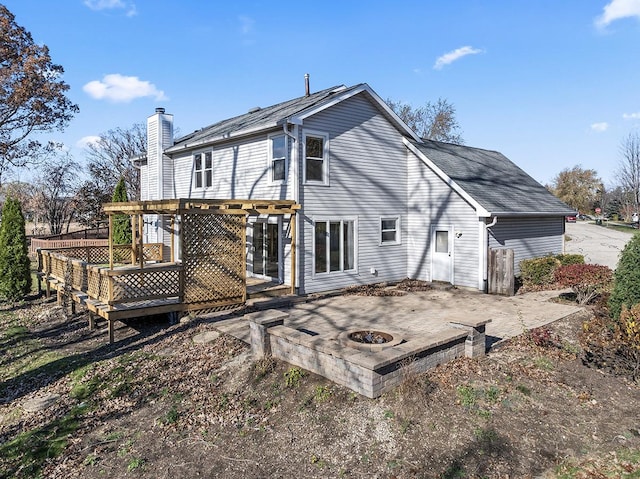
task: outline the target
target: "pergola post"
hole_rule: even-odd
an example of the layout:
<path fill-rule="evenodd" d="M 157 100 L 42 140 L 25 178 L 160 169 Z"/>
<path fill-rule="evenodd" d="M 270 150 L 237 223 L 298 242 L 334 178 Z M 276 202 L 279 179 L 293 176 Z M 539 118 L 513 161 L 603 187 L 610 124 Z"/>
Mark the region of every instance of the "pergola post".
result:
<path fill-rule="evenodd" d="M 131 264 L 135 264 L 136 260 L 137 234 L 137 215 L 130 215 L 132 239 L 131 237 Z"/>
<path fill-rule="evenodd" d="M 143 244 L 144 246 L 143 237 L 143 227 L 142 229 L 143 221 L 143 217 L 141 214 L 137 214 L 137 231 L 139 262 L 141 270 L 144 266 L 144 255 Z"/>
<path fill-rule="evenodd" d="M 291 289 L 290 294 L 294 295 L 296 291 L 296 214 L 292 213 L 290 217 L 291 241 L 290 253 L 291 255 L 291 271 L 290 275 L 291 279 Z"/>
<path fill-rule="evenodd" d="M 175 215 L 171 215 L 170 224 L 170 262 L 173 263 L 175 262 L 175 254 L 174 250 L 175 238 Z"/>
<path fill-rule="evenodd" d="M 113 216 L 111 213 L 109 216 L 109 240 L 108 238 L 109 244 L 109 269 L 112 270 L 114 265 L 113 256 L 114 249 L 113 248 Z"/>

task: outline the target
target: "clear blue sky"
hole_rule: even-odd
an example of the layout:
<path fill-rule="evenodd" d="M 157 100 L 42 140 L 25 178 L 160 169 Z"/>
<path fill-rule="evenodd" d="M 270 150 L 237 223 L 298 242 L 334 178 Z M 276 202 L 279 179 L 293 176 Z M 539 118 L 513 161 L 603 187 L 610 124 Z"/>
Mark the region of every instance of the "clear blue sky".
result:
<path fill-rule="evenodd" d="M 121 0 L 0 0 L 16 17 L 17 22 L 31 32 L 35 41 L 48 45 L 53 61 L 64 67 L 71 98 L 81 109 L 65 132 L 50 135 L 70 147 L 75 159 L 83 163 L 82 142 L 107 130 L 145 121 L 158 105 L 166 108 L 183 134 L 258 106 L 266 106 L 304 94 L 304 73 L 310 73 L 312 91 L 342 84 L 367 83 L 382 97 L 419 105 L 443 97 L 455 106 L 464 141 L 468 145 L 501 151 L 544 185 L 563 169 L 579 164 L 596 170 L 607 184 L 614 180 L 621 142 L 631 131 L 640 131 L 640 0 L 470 0 L 426 1 L 389 0 L 305 2 Z"/>

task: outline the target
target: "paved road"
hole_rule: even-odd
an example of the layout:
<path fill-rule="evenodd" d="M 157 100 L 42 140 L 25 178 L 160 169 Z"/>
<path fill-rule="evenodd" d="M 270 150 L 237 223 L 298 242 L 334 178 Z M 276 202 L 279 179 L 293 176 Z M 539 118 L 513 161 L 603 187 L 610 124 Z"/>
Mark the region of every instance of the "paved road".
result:
<path fill-rule="evenodd" d="M 616 267 L 620 253 L 633 234 L 631 233 L 626 233 L 590 223 L 579 221 L 577 223 L 566 223 L 566 234 L 572 239 L 569 241 L 565 241 L 565 252 L 583 254 L 587 263 L 606 265 L 613 269 Z"/>

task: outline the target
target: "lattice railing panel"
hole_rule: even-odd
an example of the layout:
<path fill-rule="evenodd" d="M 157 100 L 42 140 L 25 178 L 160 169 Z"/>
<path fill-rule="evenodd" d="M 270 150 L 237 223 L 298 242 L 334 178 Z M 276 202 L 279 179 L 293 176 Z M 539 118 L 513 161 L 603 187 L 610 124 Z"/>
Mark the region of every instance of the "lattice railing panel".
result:
<path fill-rule="evenodd" d="M 175 267 L 171 269 L 145 269 L 112 276 L 110 279 L 113 283 L 113 303 L 159 298 L 180 296 L 180 269 Z"/>
<path fill-rule="evenodd" d="M 87 269 L 87 293 L 91 298 L 106 302 L 110 301 L 108 292 L 109 284 L 109 277 L 105 274 L 101 274 L 101 268 L 93 267 Z"/>
<path fill-rule="evenodd" d="M 163 261 L 163 243 L 149 243 L 147 244 L 143 244 L 143 256 L 145 261 Z"/>
<path fill-rule="evenodd" d="M 50 275 L 59 280 L 60 281 L 64 281 L 67 269 L 67 259 L 59 255 L 51 255 L 51 271 Z"/>
<path fill-rule="evenodd" d="M 182 220 L 183 242 L 183 263 L 185 279 L 184 303 L 212 302 L 229 300 L 243 302 L 245 291 L 245 263 L 244 254 L 245 232 L 245 217 L 241 215 L 210 215 L 184 214 Z"/>
<path fill-rule="evenodd" d="M 72 259 L 71 264 L 72 272 L 71 270 L 72 286 L 73 288 L 80 291 L 86 291 L 88 278 L 87 277 L 87 267 L 86 263 Z"/>

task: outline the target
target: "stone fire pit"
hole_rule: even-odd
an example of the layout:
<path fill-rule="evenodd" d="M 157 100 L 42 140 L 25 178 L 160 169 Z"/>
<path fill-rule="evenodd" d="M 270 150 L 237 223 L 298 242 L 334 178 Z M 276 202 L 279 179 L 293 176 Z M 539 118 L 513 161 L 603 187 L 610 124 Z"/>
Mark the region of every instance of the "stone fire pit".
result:
<path fill-rule="evenodd" d="M 404 340 L 399 334 L 370 330 L 358 330 L 356 331 L 348 331 L 341 333 L 338 337 L 338 341 L 340 345 L 357 349 L 363 351 L 367 351 L 374 352 L 378 351 L 401 344 Z"/>

